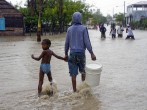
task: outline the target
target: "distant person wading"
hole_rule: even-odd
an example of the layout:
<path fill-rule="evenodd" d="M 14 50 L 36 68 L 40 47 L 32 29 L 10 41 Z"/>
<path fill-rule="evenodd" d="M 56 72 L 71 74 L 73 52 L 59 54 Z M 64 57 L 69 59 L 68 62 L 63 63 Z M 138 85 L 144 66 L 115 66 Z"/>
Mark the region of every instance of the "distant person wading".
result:
<path fill-rule="evenodd" d="M 102 24 L 100 28 L 101 36 L 101 38 L 106 38 L 105 32 L 107 31 L 105 27 L 104 28 L 104 24 Z"/>
<path fill-rule="evenodd" d="M 123 37 L 123 33 L 124 29 L 122 25 L 120 25 L 117 30 L 118 37 L 122 38 Z"/>
<path fill-rule="evenodd" d="M 127 35 L 126 39 L 130 39 L 130 38 L 134 40 L 135 40 L 134 35 L 132 29 L 130 25 L 128 25 L 126 31 Z"/>

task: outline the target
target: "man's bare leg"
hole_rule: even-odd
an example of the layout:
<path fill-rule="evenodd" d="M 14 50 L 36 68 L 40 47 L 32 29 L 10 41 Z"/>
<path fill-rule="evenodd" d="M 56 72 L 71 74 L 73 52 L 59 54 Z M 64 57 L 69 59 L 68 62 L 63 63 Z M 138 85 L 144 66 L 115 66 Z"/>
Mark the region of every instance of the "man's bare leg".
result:
<path fill-rule="evenodd" d="M 81 80 L 84 81 L 85 81 L 86 75 L 87 74 L 81 74 Z"/>
<path fill-rule="evenodd" d="M 71 80 L 72 78 L 72 81 L 73 91 L 76 92 L 76 76 L 72 76 Z"/>

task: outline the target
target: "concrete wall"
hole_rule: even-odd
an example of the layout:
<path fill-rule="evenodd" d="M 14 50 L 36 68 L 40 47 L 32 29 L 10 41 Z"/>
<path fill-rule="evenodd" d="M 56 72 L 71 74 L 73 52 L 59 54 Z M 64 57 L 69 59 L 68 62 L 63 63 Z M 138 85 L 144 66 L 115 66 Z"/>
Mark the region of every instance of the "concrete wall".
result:
<path fill-rule="evenodd" d="M 23 28 L 6 28 L 6 30 L 4 31 L 0 31 L 0 36 L 23 36 L 24 34 Z"/>

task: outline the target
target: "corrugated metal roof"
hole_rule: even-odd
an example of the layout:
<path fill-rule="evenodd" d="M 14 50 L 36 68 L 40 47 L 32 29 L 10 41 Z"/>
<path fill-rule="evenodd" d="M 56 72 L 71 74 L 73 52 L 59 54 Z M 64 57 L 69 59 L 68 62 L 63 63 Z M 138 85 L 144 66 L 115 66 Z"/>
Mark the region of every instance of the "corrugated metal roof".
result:
<path fill-rule="evenodd" d="M 17 14 L 21 14 L 22 16 L 22 13 L 21 13 L 12 5 L 5 0 L 0 0 L 0 14 L 2 13 L 6 13 L 9 14 L 7 13 L 11 14 L 9 13 L 13 14 L 11 13 L 15 14 L 13 13 Z"/>
<path fill-rule="evenodd" d="M 126 7 L 132 7 L 130 6 L 139 7 L 144 7 L 142 6 L 147 7 L 147 1 L 141 1 L 136 3 L 135 3 L 128 6 Z"/>
<path fill-rule="evenodd" d="M 132 4 L 134 5 L 147 5 L 147 1 L 141 1 L 139 2 Z"/>
<path fill-rule="evenodd" d="M 0 9 L 15 9 L 12 5 L 5 0 L 0 0 Z"/>

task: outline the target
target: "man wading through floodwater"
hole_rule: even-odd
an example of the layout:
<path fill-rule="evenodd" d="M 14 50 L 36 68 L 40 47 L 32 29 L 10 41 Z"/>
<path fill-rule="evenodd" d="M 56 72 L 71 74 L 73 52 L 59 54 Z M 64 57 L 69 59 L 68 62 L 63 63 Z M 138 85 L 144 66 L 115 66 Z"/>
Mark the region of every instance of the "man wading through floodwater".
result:
<path fill-rule="evenodd" d="M 86 76 L 85 68 L 86 60 L 86 58 L 85 53 L 86 47 L 91 55 L 91 59 L 94 60 L 96 60 L 96 57 L 93 52 L 91 44 L 89 37 L 88 31 L 86 27 L 82 25 L 81 20 L 82 20 L 82 16 L 80 12 L 76 12 L 73 14 L 72 21 L 72 26 L 69 27 L 67 31 L 65 45 L 65 57 L 66 61 L 68 61 L 69 72 L 71 77 L 73 89 L 74 92 L 78 91 L 76 89 L 76 77 L 78 74 L 78 69 L 81 74 L 81 80 L 84 81 Z M 68 52 L 70 48 L 70 53 L 68 57 Z"/>

